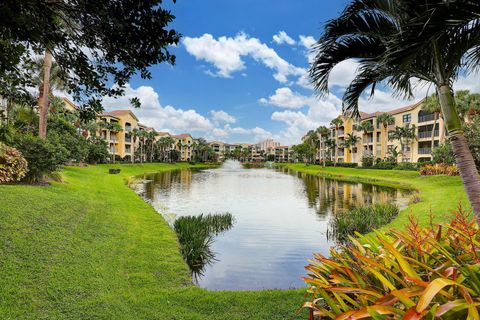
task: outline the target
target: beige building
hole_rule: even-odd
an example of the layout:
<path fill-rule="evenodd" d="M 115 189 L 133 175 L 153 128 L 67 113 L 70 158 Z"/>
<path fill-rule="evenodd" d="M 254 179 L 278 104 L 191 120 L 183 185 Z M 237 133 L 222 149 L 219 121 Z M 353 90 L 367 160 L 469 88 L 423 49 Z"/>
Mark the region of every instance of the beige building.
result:
<path fill-rule="evenodd" d="M 139 124 L 138 119 L 131 110 L 113 110 L 115 111 L 105 112 L 99 115 L 98 116 L 99 120 L 108 123 L 118 123 L 121 128 L 121 130 L 117 132 L 113 132 L 107 128 L 100 128 L 100 137 L 106 141 L 109 145 L 110 153 L 127 161 L 132 160 L 134 155 L 136 144 L 132 135 L 132 131 L 135 129 L 142 129 L 147 130 L 148 128 Z"/>
<path fill-rule="evenodd" d="M 194 141 L 193 137 L 189 134 L 187 133 L 183 133 L 185 134 L 176 135 L 172 137 L 176 140 L 176 149 L 179 153 L 181 162 L 182 161 L 191 161 L 193 157 L 193 145 Z"/>
<path fill-rule="evenodd" d="M 348 162 L 361 163 L 362 156 L 371 156 L 382 159 L 392 154 L 393 149 L 397 151 L 401 154 L 397 160 L 407 162 L 419 162 L 431 160 L 432 146 L 432 135 L 434 140 L 434 145 L 437 146 L 445 141 L 446 131 L 444 123 L 441 117 L 436 118 L 434 114 L 422 110 L 423 100 L 415 104 L 393 110 L 386 112 L 394 117 L 394 122 L 385 128 L 377 119 L 383 112 L 367 113 L 360 112 L 360 119 L 356 120 L 340 116 L 343 122 L 338 128 L 330 127 L 331 133 L 329 137 L 319 136 L 319 148 L 317 156 L 317 160 L 332 160 L 336 157 L 338 162 Z M 403 126 L 415 127 L 416 139 L 403 141 L 403 145 L 399 140 L 393 140 L 389 138 L 396 127 L 405 127 Z M 349 133 L 359 138 L 357 145 L 346 148 L 342 146 Z M 366 133 L 357 129 L 359 124 L 365 121 L 371 122 L 373 127 L 371 131 Z M 333 139 L 336 143 L 336 147 L 335 152 L 328 147 L 327 143 L 327 139 Z"/>

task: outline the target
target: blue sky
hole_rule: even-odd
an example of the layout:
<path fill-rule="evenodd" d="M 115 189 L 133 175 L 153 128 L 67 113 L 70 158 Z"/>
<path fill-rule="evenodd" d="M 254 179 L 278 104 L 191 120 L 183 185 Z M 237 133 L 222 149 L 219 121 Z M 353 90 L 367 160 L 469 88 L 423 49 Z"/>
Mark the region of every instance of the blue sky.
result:
<path fill-rule="evenodd" d="M 181 43 L 170 50 L 177 56 L 176 66 L 163 64 L 152 67 L 153 78 L 149 80 L 132 79 L 124 97 L 116 100 L 106 99 L 104 103 L 107 110 L 127 108 L 129 97 L 138 96 L 142 103 L 142 108 L 134 111 L 142 122 L 155 128 L 176 133 L 188 132 L 197 137 L 230 142 L 255 142 L 271 137 L 285 144 L 296 144 L 304 132 L 328 122 L 340 113 L 342 92 L 354 75 L 356 65 L 355 61 L 346 61 L 335 68 L 330 78 L 331 95 L 320 100 L 316 98 L 308 83 L 306 72 L 308 65 L 308 48 L 321 33 L 323 24 L 340 13 L 348 1 L 340 0 L 180 0 L 175 4 L 167 0 L 165 4 L 177 18 L 171 26 L 183 35 Z M 361 110 L 367 111 L 388 110 L 410 103 L 392 98 L 388 90 L 378 91 L 374 100 L 361 99 Z M 465 86 L 475 86 L 475 82 L 465 79 Z M 424 95 L 424 89 L 419 91 L 418 96 Z"/>

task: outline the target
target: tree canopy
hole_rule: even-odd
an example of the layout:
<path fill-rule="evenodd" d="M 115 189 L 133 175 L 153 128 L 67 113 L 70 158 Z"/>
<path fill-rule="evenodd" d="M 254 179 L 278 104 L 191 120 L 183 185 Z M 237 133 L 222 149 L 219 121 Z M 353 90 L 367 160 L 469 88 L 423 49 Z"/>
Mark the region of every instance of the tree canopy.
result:
<path fill-rule="evenodd" d="M 5 0 L 0 3 L 0 96 L 13 99 L 27 99 L 29 95 L 26 88 L 34 86 L 30 70 L 34 68 L 36 56 L 42 54 L 47 50 L 51 52 L 56 63 L 65 75 L 64 83 L 68 91 L 81 106 L 82 116 L 87 118 L 102 109 L 100 100 L 105 96 L 118 96 L 124 93 L 124 89 L 130 78 L 136 74 L 147 79 L 151 77 L 149 66 L 164 62 L 175 64 L 175 56 L 170 53 L 168 47 L 178 43 L 181 35 L 173 29 L 169 29 L 168 25 L 175 18 L 170 11 L 162 8 L 162 0 L 106 0 L 102 1 L 80 0 Z M 139 100 L 134 98 L 131 102 L 136 106 L 140 105 Z"/>

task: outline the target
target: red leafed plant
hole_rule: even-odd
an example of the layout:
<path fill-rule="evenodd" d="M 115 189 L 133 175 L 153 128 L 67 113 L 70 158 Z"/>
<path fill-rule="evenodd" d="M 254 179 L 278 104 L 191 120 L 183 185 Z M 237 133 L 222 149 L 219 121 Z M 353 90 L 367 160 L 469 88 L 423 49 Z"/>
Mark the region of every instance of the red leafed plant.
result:
<path fill-rule="evenodd" d="M 19 181 L 24 178 L 28 170 L 27 162 L 22 155 L 17 149 L 9 147 L 1 143 L 0 144 L 0 184 L 3 183 L 14 182 Z"/>
<path fill-rule="evenodd" d="M 311 264 L 306 267 L 309 273 L 305 280 L 309 286 L 307 294 L 308 300 L 302 307 L 310 310 L 310 319 L 343 319 L 347 320 L 368 319 L 479 319 L 480 293 L 480 230 L 476 221 L 471 218 L 471 214 L 459 204 L 452 223 L 420 227 L 412 217 L 405 231 L 391 230 L 385 233 L 376 232 L 372 235 L 350 238 L 352 244 L 336 249 L 332 249 L 330 258 L 317 254 Z"/>

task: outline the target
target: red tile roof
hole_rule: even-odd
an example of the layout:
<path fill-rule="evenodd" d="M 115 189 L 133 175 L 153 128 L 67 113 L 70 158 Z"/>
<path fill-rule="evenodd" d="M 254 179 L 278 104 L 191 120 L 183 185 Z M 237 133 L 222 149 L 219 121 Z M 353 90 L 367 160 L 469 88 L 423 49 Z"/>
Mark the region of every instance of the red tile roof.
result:
<path fill-rule="evenodd" d="M 106 116 L 115 117 L 124 116 L 129 114 L 138 121 L 138 119 L 135 115 L 131 110 L 112 110 L 114 111 L 104 112 L 98 116 Z"/>

